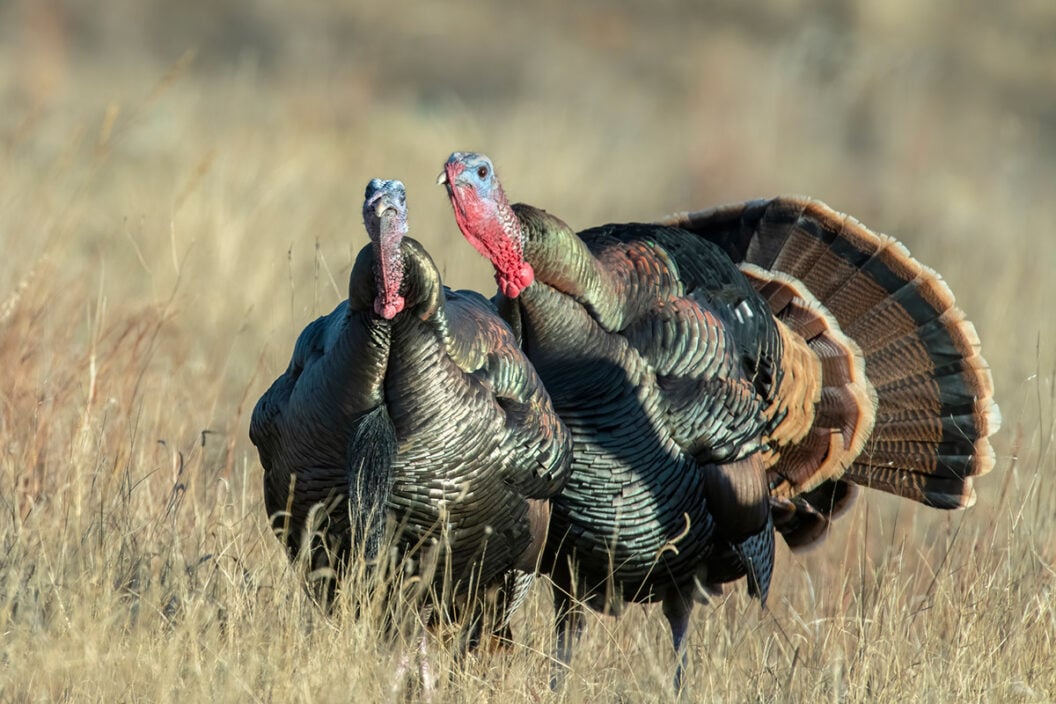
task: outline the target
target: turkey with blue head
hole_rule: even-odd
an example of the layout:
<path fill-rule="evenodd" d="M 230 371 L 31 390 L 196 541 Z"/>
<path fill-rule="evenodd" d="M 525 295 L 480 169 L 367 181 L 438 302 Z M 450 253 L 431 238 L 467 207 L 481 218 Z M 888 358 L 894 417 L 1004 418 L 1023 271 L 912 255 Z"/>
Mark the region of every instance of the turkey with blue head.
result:
<path fill-rule="evenodd" d="M 539 378 L 522 353 L 511 330 L 485 298 L 473 292 L 448 290 L 427 251 L 407 234 L 406 196 L 401 182 L 374 179 L 367 187 L 362 214 L 371 242 L 358 253 L 349 281 L 348 299 L 306 327 L 297 339 L 291 362 L 256 405 L 249 430 L 264 469 L 264 493 L 267 512 L 291 559 L 306 551 L 312 569 L 342 573 L 355 558 L 374 563 L 393 554 L 400 574 L 420 577 L 422 603 L 432 608 L 473 601 L 487 590 L 501 592 L 496 630 L 507 631 L 509 613 L 531 579 L 543 544 L 551 498 L 565 485 L 569 468 L 570 436 L 556 414 Z M 324 595 L 333 595 L 333 581 Z"/>
<path fill-rule="evenodd" d="M 565 491 L 555 499 L 544 567 L 552 573 L 557 614 L 557 658 L 567 665 L 582 621 L 578 603 L 613 612 L 625 601 L 661 601 L 680 658 L 674 684 L 681 689 L 685 658 L 684 641 L 694 600 L 705 599 L 723 583 L 746 577 L 749 592 L 765 604 L 773 568 L 776 532 L 795 550 L 814 544 L 855 497 L 858 486 L 872 487 L 940 508 L 960 508 L 974 502 L 973 477 L 991 469 L 995 458 L 988 438 L 1000 423 L 988 367 L 980 355 L 978 337 L 939 275 L 913 259 L 903 246 L 812 200 L 786 197 L 673 216 L 662 223 L 609 224 L 578 232 L 539 207 L 509 203 L 490 159 L 480 154 L 455 152 L 438 179 L 446 188 L 463 236 L 493 264 L 498 285 L 497 305 L 518 335 L 573 437 L 573 471 Z"/>

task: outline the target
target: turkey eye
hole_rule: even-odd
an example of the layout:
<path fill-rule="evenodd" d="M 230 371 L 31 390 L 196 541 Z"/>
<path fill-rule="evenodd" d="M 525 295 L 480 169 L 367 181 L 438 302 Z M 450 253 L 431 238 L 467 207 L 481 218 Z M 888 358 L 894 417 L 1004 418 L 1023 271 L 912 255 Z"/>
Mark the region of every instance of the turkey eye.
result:
<path fill-rule="evenodd" d="M 480 179 L 486 178 L 488 174 L 488 166 L 480 166 L 477 170 L 477 174 Z"/>

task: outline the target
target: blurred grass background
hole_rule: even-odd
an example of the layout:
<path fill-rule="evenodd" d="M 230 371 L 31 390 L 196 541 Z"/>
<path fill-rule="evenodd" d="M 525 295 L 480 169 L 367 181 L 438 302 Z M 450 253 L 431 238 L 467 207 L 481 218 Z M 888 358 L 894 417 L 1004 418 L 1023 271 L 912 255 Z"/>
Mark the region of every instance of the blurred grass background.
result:
<path fill-rule="evenodd" d="M 265 523 L 256 455 L 245 434 L 252 403 L 287 363 L 297 331 L 341 300 L 353 256 L 366 241 L 359 215 L 363 187 L 371 177 L 399 178 L 408 185 L 411 233 L 429 248 L 451 286 L 493 290 L 490 267 L 461 241 L 436 176 L 451 150 L 481 150 L 494 158 L 511 198 L 546 207 L 578 227 L 791 192 L 812 195 L 899 239 L 947 279 L 984 341 L 1005 419 L 996 471 L 978 482 L 979 505 L 964 514 L 944 515 L 868 494 L 821 549 L 804 556 L 781 555 L 769 613 L 761 614 L 740 589 L 694 618 L 689 686 L 699 700 L 1044 701 L 1056 697 L 1056 612 L 1053 608 L 1056 337 L 1056 5 L 1044 0 L 935 2 L 802 0 L 690 2 L 313 2 L 0 0 L 0 701 L 384 700 L 397 652 L 352 618 L 322 619 L 307 603 Z M 634 607 L 621 620 L 593 619 L 562 701 L 664 701 L 671 659 L 660 613 Z M 517 623 L 521 645 L 499 659 L 477 658 L 443 684 L 442 701 L 545 700 L 549 632 L 545 589 Z"/>

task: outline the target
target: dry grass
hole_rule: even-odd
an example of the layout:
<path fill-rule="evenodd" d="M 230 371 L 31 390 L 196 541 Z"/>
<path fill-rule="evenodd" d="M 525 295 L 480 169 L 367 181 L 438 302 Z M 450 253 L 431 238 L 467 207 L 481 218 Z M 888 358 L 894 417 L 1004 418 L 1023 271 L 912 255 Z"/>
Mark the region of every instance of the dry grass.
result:
<path fill-rule="evenodd" d="M 1056 315 L 1056 263 L 1054 14 L 1048 3 L 884 3 L 716 3 L 708 13 L 677 2 L 525 6 L 416 3 L 402 16 L 387 3 L 355 11 L 328 4 L 110 2 L 92 14 L 73 2 L 0 3 L 0 608 L 0 701 L 384 701 L 403 644 L 382 642 L 371 619 L 353 620 L 345 603 L 331 619 L 314 610 L 265 524 L 258 462 L 245 432 L 252 403 L 285 364 L 298 329 L 339 301 L 353 254 L 365 241 L 358 215 L 362 189 L 371 176 L 402 178 L 409 186 L 412 232 L 430 248 L 452 285 L 491 289 L 487 266 L 461 242 L 434 177 L 450 150 L 483 149 L 495 157 L 510 193 L 586 225 L 789 191 L 808 193 L 898 236 L 946 277 L 980 330 L 1005 416 L 996 471 L 979 482 L 979 505 L 952 516 L 867 495 L 821 549 L 804 556 L 781 555 L 768 613 L 737 589 L 693 620 L 688 689 L 700 701 L 1045 701 L 1056 698 L 1056 517 Z M 540 589 L 516 622 L 517 647 L 455 668 L 450 653 L 435 652 L 443 701 L 666 701 L 671 661 L 664 622 L 655 609 L 632 607 L 618 620 L 593 616 L 565 691 L 552 696 L 546 685 L 551 640 L 545 591 Z"/>

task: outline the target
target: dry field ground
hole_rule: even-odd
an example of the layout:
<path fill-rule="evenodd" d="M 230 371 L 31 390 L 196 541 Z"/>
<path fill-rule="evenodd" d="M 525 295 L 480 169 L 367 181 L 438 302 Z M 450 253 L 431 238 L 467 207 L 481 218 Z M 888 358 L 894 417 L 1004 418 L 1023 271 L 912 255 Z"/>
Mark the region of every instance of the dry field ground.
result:
<path fill-rule="evenodd" d="M 366 241 L 358 210 L 370 177 L 401 178 L 408 186 L 412 234 L 427 244 L 452 286 L 492 289 L 489 267 L 460 238 L 435 175 L 451 150 L 481 149 L 496 159 L 511 197 L 542 205 L 581 227 L 785 192 L 808 193 L 900 239 L 944 275 L 980 331 L 1005 418 L 995 471 L 978 482 L 978 505 L 950 515 L 866 493 L 819 550 L 780 556 L 766 613 L 738 587 L 696 613 L 690 637 L 688 701 L 1050 701 L 1056 698 L 1056 274 L 1056 6 L 1046 0 L 843 3 L 824 0 L 530 3 L 339 3 L 2 0 L 0 4 L 0 701 L 389 701 L 391 673 L 406 644 L 385 642 L 370 619 L 355 620 L 344 605 L 329 619 L 313 608 L 265 524 L 258 458 L 246 435 L 251 405 L 287 362 L 297 331 L 340 300 L 353 255 Z M 633 606 L 618 620 L 592 616 L 566 688 L 555 696 L 546 685 L 551 644 L 546 590 L 539 587 L 515 623 L 516 647 L 454 667 L 450 652 L 433 653 L 442 677 L 438 701 L 668 701 L 671 654 L 659 611 Z"/>

